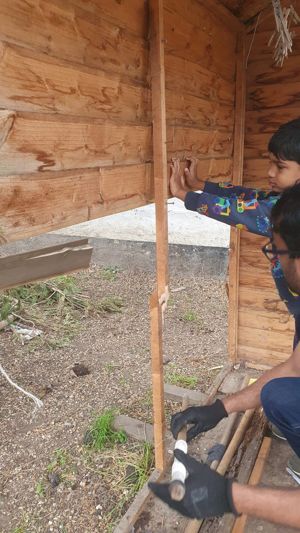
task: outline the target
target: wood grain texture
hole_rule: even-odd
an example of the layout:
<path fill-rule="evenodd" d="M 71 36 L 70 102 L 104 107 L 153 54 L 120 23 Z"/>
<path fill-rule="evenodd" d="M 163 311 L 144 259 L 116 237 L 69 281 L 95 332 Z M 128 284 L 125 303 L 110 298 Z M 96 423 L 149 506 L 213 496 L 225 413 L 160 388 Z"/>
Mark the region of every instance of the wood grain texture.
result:
<path fill-rule="evenodd" d="M 47 172 L 4 177 L 0 177 L 0 242 L 7 242 L 29 237 L 45 232 L 57 229 L 143 205 L 150 199 L 152 169 L 150 165 L 134 165 L 127 167 L 100 168 L 92 170 L 78 170 L 66 172 Z"/>
<path fill-rule="evenodd" d="M 0 288 L 1 290 L 17 286 L 26 283 L 38 281 L 88 268 L 90 263 L 93 248 L 88 244 L 88 240 L 75 241 L 29 252 L 0 258 Z"/>
<path fill-rule="evenodd" d="M 193 9 L 194 17 L 188 16 L 191 1 L 187 0 L 187 3 L 179 3 L 169 6 L 168 1 L 165 4 L 165 28 L 166 40 L 165 47 L 167 53 L 198 63 L 209 70 L 217 73 L 223 78 L 230 81 L 234 81 L 235 71 L 235 53 L 236 41 L 235 34 L 227 29 L 222 22 L 214 17 L 214 23 L 210 24 L 210 28 L 208 31 L 205 25 L 205 19 L 209 17 L 209 12 L 205 7 L 198 4 L 197 9 Z M 226 42 L 226 47 L 224 47 L 224 42 Z M 202 14 L 204 18 L 202 22 Z"/>
<path fill-rule="evenodd" d="M 149 161 L 152 157 L 152 138 L 151 127 L 123 125 L 106 121 L 102 123 L 90 123 L 86 121 L 75 121 L 71 119 L 58 120 L 58 118 L 44 115 L 29 114 L 23 116 L 15 115 L 9 133 L 4 139 L 0 147 L 0 175 L 37 172 L 51 169 L 57 171 L 80 168 L 88 168 L 118 164 L 131 164 Z M 2 113 L 0 110 L 0 136 L 3 137 L 3 126 L 1 122 Z"/>
<path fill-rule="evenodd" d="M 96 16 L 85 9 L 90 2 L 84 2 L 80 8 L 72 1 L 57 2 L 46 0 L 30 0 L 25 2 L 18 0 L 7 1 L 3 0 L 0 4 L 0 39 L 32 49 L 44 52 L 51 56 L 64 59 L 75 64 L 79 63 L 97 69 L 102 69 L 114 72 L 140 80 L 146 80 L 148 65 L 148 52 L 145 40 L 146 34 L 141 22 L 140 29 L 141 33 L 140 37 L 135 36 L 124 28 L 124 19 L 117 19 L 114 23 L 110 20 L 112 12 L 108 16 L 108 1 L 106 18 L 105 11 L 100 13 L 100 5 Z M 128 8 L 128 14 L 133 19 L 135 15 L 133 2 Z M 138 12 L 144 11 L 142 18 L 146 17 L 147 8 L 140 4 Z"/>
<path fill-rule="evenodd" d="M 180 125 L 197 127 L 201 129 L 207 129 L 216 128 L 229 132 L 233 132 L 233 120 L 232 105 L 226 105 L 222 103 L 212 101 L 177 91 L 166 90 L 166 102 L 167 120 L 169 125 Z"/>
<path fill-rule="evenodd" d="M 168 218 L 167 201 L 169 189 L 168 180 L 167 157 L 167 152 L 166 143 L 167 139 L 166 126 L 166 106 L 165 83 L 165 51 L 164 46 L 165 40 L 164 23 L 163 0 L 151 0 L 150 6 L 151 26 L 150 51 L 151 65 L 151 81 L 152 103 L 153 125 L 153 157 L 154 179 L 155 212 L 156 226 L 156 259 L 157 281 L 157 291 L 159 302 L 166 302 L 168 298 Z"/>
<path fill-rule="evenodd" d="M 0 62 L 0 106 L 19 111 L 29 111 L 51 113 L 56 113 L 86 117 L 123 120 L 129 122 L 150 121 L 150 93 L 148 89 L 134 84 L 123 83 L 118 75 L 109 74 L 104 71 L 82 70 L 76 65 L 69 65 L 62 61 L 50 58 L 45 54 L 33 52 L 11 45 L 3 44 L 1 49 Z"/>
<path fill-rule="evenodd" d="M 168 157 L 175 157 L 184 158 L 187 153 L 199 158 L 218 157 L 223 158 L 232 156 L 233 144 L 233 135 L 229 132 L 224 132 L 217 130 L 203 130 L 190 127 L 190 128 L 168 126 L 167 131 L 167 143 Z"/>
<path fill-rule="evenodd" d="M 252 0 L 251 2 L 248 0 L 219 0 L 225 6 L 236 16 L 241 20 L 245 22 L 253 17 L 262 10 L 266 8 L 269 4 L 268 0 Z"/>
<path fill-rule="evenodd" d="M 231 82 L 222 79 L 217 73 L 211 72 L 200 64 L 193 63 L 189 59 L 185 59 L 169 54 L 165 54 L 166 88 L 172 91 L 174 90 L 185 94 L 189 94 L 209 100 L 227 103 L 234 105 L 235 93 L 235 84 Z"/>

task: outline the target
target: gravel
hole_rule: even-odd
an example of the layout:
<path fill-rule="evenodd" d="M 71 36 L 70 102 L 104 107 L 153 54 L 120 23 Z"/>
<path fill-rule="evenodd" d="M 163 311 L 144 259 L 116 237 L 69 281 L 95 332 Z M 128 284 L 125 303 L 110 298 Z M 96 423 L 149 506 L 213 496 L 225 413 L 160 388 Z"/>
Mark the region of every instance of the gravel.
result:
<path fill-rule="evenodd" d="M 1 430 L 0 465 L 0 533 L 31 533 L 40 532 L 89 533 L 99 531 L 107 532 L 111 530 L 107 517 L 117 492 L 101 473 L 101 454 L 91 460 L 87 456 L 83 443 L 84 436 L 94 417 L 108 408 L 115 408 L 120 412 L 145 420 L 151 420 L 151 386 L 148 300 L 155 283 L 155 277 L 149 273 L 129 271 L 115 272 L 109 280 L 100 266 L 92 266 L 89 271 L 76 275 L 79 285 L 93 300 L 114 295 L 122 299 L 124 306 L 121 313 L 109 313 L 81 318 L 78 334 L 63 348 L 43 348 L 35 350 L 30 349 L 31 341 L 22 347 L 11 331 L 1 331 L 0 336 L 1 363 L 14 381 L 31 392 L 43 398 L 44 406 L 32 419 L 32 402 L 19 393 L 0 377 L 0 408 Z M 172 278 L 170 285 L 171 296 L 165 322 L 164 347 L 164 369 L 167 374 L 197 377 L 197 389 L 206 390 L 227 358 L 227 299 L 224 282 L 196 278 L 188 274 Z M 65 463 L 58 477 L 49 477 L 49 466 L 57 455 L 57 450 L 63 450 Z M 121 445 L 123 455 L 132 445 Z M 174 405 L 168 402 L 167 409 L 174 410 Z M 111 468 L 118 468 L 113 462 Z M 106 516 L 105 526 L 101 525 Z"/>

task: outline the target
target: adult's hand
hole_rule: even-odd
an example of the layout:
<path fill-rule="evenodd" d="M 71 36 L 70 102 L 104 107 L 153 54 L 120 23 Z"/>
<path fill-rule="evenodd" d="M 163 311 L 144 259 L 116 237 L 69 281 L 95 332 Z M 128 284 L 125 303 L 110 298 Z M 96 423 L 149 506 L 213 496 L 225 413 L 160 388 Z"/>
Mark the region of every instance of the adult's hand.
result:
<path fill-rule="evenodd" d="M 176 439 L 179 432 L 184 425 L 193 425 L 187 432 L 187 441 L 189 441 L 200 433 L 208 431 L 214 427 L 224 418 L 228 416 L 227 412 L 222 401 L 217 399 L 213 404 L 207 406 L 193 407 L 188 407 L 187 409 L 172 416 L 171 421 L 171 430 L 174 437 Z"/>
<path fill-rule="evenodd" d="M 173 455 L 186 467 L 188 474 L 185 484 L 185 495 L 182 501 L 178 502 L 171 499 L 169 488 L 169 484 L 149 483 L 149 487 L 154 493 L 158 497 L 168 505 L 183 515 L 192 518 L 202 519 L 205 518 L 221 516 L 226 513 L 232 513 L 237 514 L 233 501 L 232 494 L 232 480 L 224 477 L 210 469 L 208 465 L 199 462 L 194 459 L 180 450 L 175 450 Z"/>

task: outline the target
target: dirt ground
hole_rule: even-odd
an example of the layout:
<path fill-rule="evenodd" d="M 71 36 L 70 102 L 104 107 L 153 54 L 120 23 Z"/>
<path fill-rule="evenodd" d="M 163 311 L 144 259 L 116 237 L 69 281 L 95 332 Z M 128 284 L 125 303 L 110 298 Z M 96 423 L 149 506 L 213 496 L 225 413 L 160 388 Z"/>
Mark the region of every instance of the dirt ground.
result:
<path fill-rule="evenodd" d="M 22 346 L 18 337 L 9 330 L 0 331 L 0 362 L 15 382 L 43 399 L 44 406 L 32 420 L 32 402 L 20 394 L 0 376 L 1 449 L 0 454 L 0 533 L 42 533 L 51 532 L 76 533 L 109 532 L 128 505 L 131 493 L 119 480 L 120 470 L 128 472 L 142 452 L 141 444 L 128 441 L 102 452 L 90 452 L 83 444 L 83 438 L 94 417 L 109 408 L 151 422 L 151 388 L 148 298 L 154 286 L 155 276 L 148 273 L 120 271 L 93 266 L 89 271 L 76 275 L 76 281 L 84 294 L 94 301 L 106 297 L 118 296 L 124 305 L 119 313 L 104 313 L 81 317 L 73 335 L 49 344 L 37 343 L 33 340 Z M 206 390 L 227 357 L 227 299 L 224 282 L 187 276 L 170 279 L 171 296 L 166 321 L 164 348 L 166 381 Z M 73 369 L 76 362 L 86 366 L 89 373 L 83 376 L 76 376 Z"/>

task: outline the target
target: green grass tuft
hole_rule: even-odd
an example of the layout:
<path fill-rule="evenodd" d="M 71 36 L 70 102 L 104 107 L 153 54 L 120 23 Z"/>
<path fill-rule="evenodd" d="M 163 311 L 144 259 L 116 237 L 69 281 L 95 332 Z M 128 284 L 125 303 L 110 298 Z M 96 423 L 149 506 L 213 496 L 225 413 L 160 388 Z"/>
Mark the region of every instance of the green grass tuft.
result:
<path fill-rule="evenodd" d="M 97 305 L 97 309 L 99 312 L 112 313 L 121 313 L 124 306 L 124 304 L 121 298 L 114 296 L 103 297 Z"/>
<path fill-rule="evenodd" d="M 186 376 L 174 371 L 175 372 L 170 372 L 166 374 L 166 382 L 171 383 L 169 384 L 181 386 L 185 388 L 190 388 L 190 389 L 194 388 L 197 384 L 198 382 L 198 378 L 194 376 Z"/>
<path fill-rule="evenodd" d="M 118 267 L 109 266 L 102 269 L 101 268 L 100 274 L 103 279 L 107 281 L 114 281 L 117 279 L 117 275 L 120 270 Z"/>
<path fill-rule="evenodd" d="M 112 426 L 114 418 L 114 413 L 112 410 L 108 410 L 95 419 L 91 428 L 87 432 L 85 440 L 88 446 L 96 450 L 101 450 L 104 448 L 112 446 L 118 443 L 123 443 L 127 441 L 127 437 L 124 431 L 115 431 Z"/>
<path fill-rule="evenodd" d="M 183 316 L 183 320 L 187 322 L 193 322 L 197 321 L 198 318 L 196 313 L 193 311 L 187 311 Z"/>

